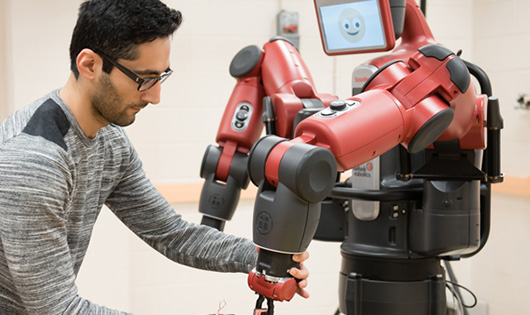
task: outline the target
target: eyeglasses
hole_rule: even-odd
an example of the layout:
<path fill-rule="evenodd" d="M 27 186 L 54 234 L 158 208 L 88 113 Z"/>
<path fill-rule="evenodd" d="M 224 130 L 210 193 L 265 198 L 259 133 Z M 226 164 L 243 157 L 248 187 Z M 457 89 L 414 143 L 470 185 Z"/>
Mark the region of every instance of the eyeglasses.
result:
<path fill-rule="evenodd" d="M 101 53 L 97 53 L 101 56 L 120 70 L 120 71 L 133 80 L 139 85 L 137 89 L 140 93 L 146 91 L 154 86 L 159 80 L 161 84 L 173 73 L 173 70 L 169 69 L 160 76 L 156 77 L 149 77 L 143 78 L 139 76 L 135 73 L 124 66 Z"/>

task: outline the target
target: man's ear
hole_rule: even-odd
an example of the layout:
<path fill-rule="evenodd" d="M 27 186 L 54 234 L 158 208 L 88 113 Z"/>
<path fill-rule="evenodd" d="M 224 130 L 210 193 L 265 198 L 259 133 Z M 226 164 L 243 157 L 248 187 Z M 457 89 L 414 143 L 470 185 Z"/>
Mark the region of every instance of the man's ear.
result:
<path fill-rule="evenodd" d="M 85 48 L 78 55 L 76 60 L 79 73 L 82 77 L 88 80 L 94 80 L 98 78 L 102 71 L 102 58 L 97 54 L 93 51 L 91 49 Z"/>

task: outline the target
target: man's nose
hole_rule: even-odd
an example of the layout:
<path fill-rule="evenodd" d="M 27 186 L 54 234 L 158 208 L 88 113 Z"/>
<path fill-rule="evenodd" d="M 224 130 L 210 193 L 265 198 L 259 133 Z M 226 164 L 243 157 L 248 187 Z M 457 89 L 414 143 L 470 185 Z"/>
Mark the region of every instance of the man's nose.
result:
<path fill-rule="evenodd" d="M 154 105 L 158 104 L 160 102 L 161 86 L 160 82 L 157 82 L 154 86 L 147 90 L 148 91 L 141 92 L 141 100 L 145 102 L 147 102 Z"/>

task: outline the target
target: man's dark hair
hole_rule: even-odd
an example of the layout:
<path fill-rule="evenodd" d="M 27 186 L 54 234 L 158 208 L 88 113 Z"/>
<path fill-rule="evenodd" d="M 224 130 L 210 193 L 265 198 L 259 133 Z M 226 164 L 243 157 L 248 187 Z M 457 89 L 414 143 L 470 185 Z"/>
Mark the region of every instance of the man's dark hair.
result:
<path fill-rule="evenodd" d="M 79 75 L 76 63 L 77 56 L 83 49 L 88 48 L 98 53 L 104 54 L 113 59 L 124 59 L 133 60 L 137 57 L 137 45 L 152 41 L 158 38 L 165 38 L 171 36 L 182 22 L 182 16 L 180 12 L 169 8 L 159 0 L 88 0 L 80 5 L 78 20 L 73 32 L 70 47 L 71 70 L 77 79 Z M 110 73 L 113 65 L 104 59 L 103 71 Z"/>

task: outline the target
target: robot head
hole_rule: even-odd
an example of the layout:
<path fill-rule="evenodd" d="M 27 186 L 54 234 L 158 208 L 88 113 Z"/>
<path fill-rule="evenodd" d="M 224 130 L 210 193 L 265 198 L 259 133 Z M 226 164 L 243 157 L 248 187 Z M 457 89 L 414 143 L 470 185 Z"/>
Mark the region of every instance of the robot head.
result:
<path fill-rule="evenodd" d="M 339 22 L 339 28 L 342 35 L 345 39 L 353 43 L 357 42 L 363 38 L 366 32 L 366 24 L 363 17 L 360 12 L 353 8 L 345 8 L 340 14 L 338 24 Z"/>
<path fill-rule="evenodd" d="M 328 55 L 353 54 L 381 51 L 388 51 L 394 48 L 395 42 L 402 34 L 406 2 L 411 0 L 314 0 L 324 50 Z"/>

